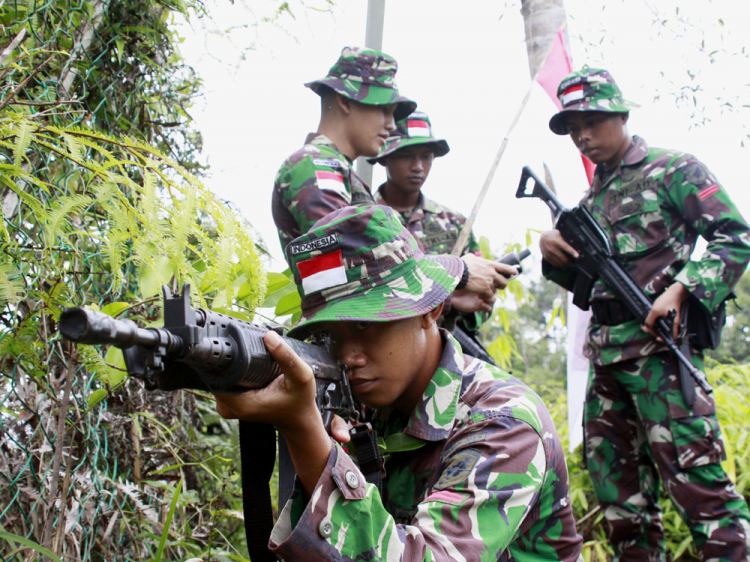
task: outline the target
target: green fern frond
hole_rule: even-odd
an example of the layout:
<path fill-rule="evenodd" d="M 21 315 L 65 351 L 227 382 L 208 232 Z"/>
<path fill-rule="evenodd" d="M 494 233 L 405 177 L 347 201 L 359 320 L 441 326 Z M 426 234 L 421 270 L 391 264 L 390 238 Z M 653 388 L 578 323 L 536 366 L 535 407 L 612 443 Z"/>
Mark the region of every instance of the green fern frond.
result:
<path fill-rule="evenodd" d="M 17 297 L 21 295 L 24 289 L 24 283 L 20 272 L 10 264 L 5 262 L 0 262 L 0 302 L 14 301 Z"/>
<path fill-rule="evenodd" d="M 72 135 L 67 133 L 63 133 L 63 137 L 68 148 L 69 154 L 72 159 L 77 162 L 83 162 L 82 145 L 79 139 Z"/>
<path fill-rule="evenodd" d="M 27 120 L 20 121 L 16 130 L 16 141 L 14 145 L 14 151 L 13 156 L 15 165 L 20 166 L 27 149 L 32 139 L 32 134 L 36 129 L 36 125 Z"/>
<path fill-rule="evenodd" d="M 60 198 L 56 203 L 51 211 L 46 215 L 45 238 L 48 245 L 53 245 L 54 237 L 61 234 L 61 223 L 66 217 L 70 213 L 76 212 L 90 204 L 92 200 L 89 196 L 81 195 L 75 195 Z"/>

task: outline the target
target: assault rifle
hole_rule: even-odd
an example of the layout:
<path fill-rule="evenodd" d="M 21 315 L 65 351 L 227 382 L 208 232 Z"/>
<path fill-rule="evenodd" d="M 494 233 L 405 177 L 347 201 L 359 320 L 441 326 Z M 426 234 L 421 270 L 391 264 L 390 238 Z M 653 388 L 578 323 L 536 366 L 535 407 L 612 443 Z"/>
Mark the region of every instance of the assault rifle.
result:
<path fill-rule="evenodd" d="M 497 365 L 482 345 L 477 339 L 474 333 L 468 331 L 457 323 L 452 331 L 453 335 L 461 346 L 463 352 L 493 365 Z M 510 253 L 497 260 L 500 263 L 517 267 L 519 276 L 522 272 L 521 261 L 530 255 L 530 249 L 524 249 L 518 253 Z"/>
<path fill-rule="evenodd" d="M 620 262 L 618 253 L 608 235 L 585 206 L 581 205 L 568 209 L 564 207 L 549 188 L 528 167 L 524 167 L 516 194 L 517 198 L 531 197 L 543 200 L 553 212 L 556 221 L 555 228 L 559 230 L 564 240 L 578 251 L 579 257 L 573 261 L 577 272 L 573 294 L 573 303 L 583 310 L 589 309 L 589 300 L 594 283 L 599 277 L 636 319 L 643 323 L 651 310 L 653 303 Z M 712 389 L 704 374 L 693 365 L 688 357 L 675 342 L 672 336 L 672 326 L 677 311 L 672 311 L 668 319 L 660 318 L 654 323 L 654 330 L 679 361 L 683 394 L 691 407 L 695 392 L 686 375 L 690 376 L 706 393 L 711 393 Z M 527 192 L 528 179 L 533 179 L 534 184 L 531 194 Z"/>
<path fill-rule="evenodd" d="M 330 356 L 323 341 L 316 345 L 285 337 L 283 328 L 268 328 L 205 309 L 191 307 L 189 285 L 184 284 L 180 295 L 171 295 L 167 287 L 163 285 L 164 324 L 162 328 L 140 328 L 131 320 L 113 318 L 103 313 L 82 308 L 68 308 L 61 313 L 59 331 L 68 340 L 84 344 L 111 344 L 122 349 L 128 375 L 141 379 L 148 390 L 162 390 L 197 389 L 220 393 L 236 393 L 264 387 L 281 374 L 280 368 L 267 351 L 263 342 L 263 335 L 271 329 L 277 332 L 312 369 L 315 375 L 317 404 L 327 426 L 333 413 L 352 418 L 357 418 L 357 410 L 343 366 Z"/>
<path fill-rule="evenodd" d="M 217 312 L 191 306 L 189 284 L 184 284 L 180 295 L 171 295 L 168 287 L 163 286 L 164 324 L 162 328 L 140 328 L 131 320 L 113 318 L 103 313 L 82 308 L 67 308 L 61 315 L 58 326 L 61 333 L 68 340 L 84 344 L 111 344 L 122 349 L 128 374 L 142 380 L 148 390 L 198 389 L 219 393 L 236 393 L 265 387 L 281 374 L 281 369 L 268 352 L 263 342 L 263 336 L 270 328 L 243 321 Z M 313 370 L 316 386 L 316 403 L 327 429 L 334 414 L 350 420 L 354 426 L 350 432 L 360 467 L 368 480 L 379 484 L 383 464 L 377 448 L 377 438 L 369 423 L 359 423 L 361 409 L 354 400 L 344 365 L 336 361 L 327 351 L 330 342 L 322 335 L 314 345 L 286 337 L 282 328 L 274 329 Z M 271 426 L 240 422 L 243 499 L 248 546 L 253 561 L 275 560 L 266 547 L 272 524 L 272 512 L 267 483 L 273 470 L 277 438 Z M 285 462 L 282 454 L 281 471 L 292 471 L 284 480 L 293 480 L 293 466 Z"/>

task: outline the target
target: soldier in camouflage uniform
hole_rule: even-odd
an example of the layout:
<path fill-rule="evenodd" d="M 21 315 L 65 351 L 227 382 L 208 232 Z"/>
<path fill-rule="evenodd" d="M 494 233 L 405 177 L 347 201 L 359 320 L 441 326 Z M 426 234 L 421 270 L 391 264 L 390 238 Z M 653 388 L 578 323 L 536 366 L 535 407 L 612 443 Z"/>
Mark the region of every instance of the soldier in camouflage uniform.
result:
<path fill-rule="evenodd" d="M 375 201 L 379 204 L 387 205 L 398 211 L 404 223 L 417 240 L 422 250 L 429 254 L 450 254 L 466 220 L 464 216 L 424 196 L 422 188 L 430 173 L 434 159 L 446 155 L 450 149 L 446 140 L 434 138 L 429 117 L 424 112 L 416 111 L 396 123 L 396 130 L 376 157 L 368 158 L 369 163 L 383 165 L 387 172 L 387 181 L 379 187 L 375 195 Z M 466 250 L 480 256 L 481 252 L 472 232 Z"/>
<path fill-rule="evenodd" d="M 344 206 L 373 201 L 370 189 L 354 172 L 353 161 L 360 156 L 375 156 L 395 129 L 394 118 L 399 119 L 414 111 L 416 103 L 400 95 L 394 80 L 398 63 L 390 56 L 379 51 L 345 46 L 340 57 L 324 78 L 304 84 L 321 97 L 321 119 L 317 132 L 307 136 L 304 146 L 286 159 L 277 174 L 272 197 L 272 210 L 282 249 L 294 238 L 308 231 L 315 222 L 333 210 Z"/>
<path fill-rule="evenodd" d="M 430 254 L 450 254 L 466 221 L 464 216 L 424 196 L 422 188 L 430 173 L 434 159 L 445 155 L 451 150 L 446 140 L 434 137 L 430 120 L 425 112 L 417 111 L 396 122 L 396 130 L 376 157 L 367 159 L 372 164 L 378 163 L 386 167 L 387 181 L 380 186 L 374 196 L 376 203 L 389 206 L 396 210 L 424 252 Z M 487 313 L 461 314 L 457 321 L 458 325 L 470 334 L 474 334 L 487 319 Z M 471 253 L 478 256 L 483 255 L 472 232 L 462 254 Z M 475 344 L 481 347 L 481 343 L 473 336 Z"/>
<path fill-rule="evenodd" d="M 599 279 L 590 298 L 593 317 L 588 330 L 586 350 L 593 364 L 588 386 L 584 418 L 586 453 L 595 490 L 611 527 L 610 538 L 618 560 L 664 560 L 664 540 L 658 499 L 660 480 L 691 532 L 696 546 L 704 560 L 747 560 L 750 522 L 747 505 L 719 464 L 725 454 L 713 397 L 695 385 L 692 408 L 681 390 L 678 361 L 654 335 L 653 322 L 676 310 L 675 330 L 685 309 L 710 313 L 728 298 L 750 259 L 750 229 L 714 175 L 693 156 L 676 151 L 649 147 L 641 137 L 628 135 L 627 124 L 630 107 L 609 73 L 605 70 L 586 68 L 563 79 L 557 91 L 564 108 L 550 120 L 550 130 L 559 135 L 569 134 L 580 151 L 598 165 L 592 185 L 581 201 L 610 235 L 624 265 L 654 302 L 643 327 Z M 578 255 L 554 229 L 541 235 L 544 275 L 571 290 L 575 281 L 575 270 L 569 262 Z M 690 260 L 698 235 L 707 241 L 707 249 L 698 260 Z M 703 370 L 702 352 L 694 348 L 691 362 Z"/>
<path fill-rule="evenodd" d="M 582 540 L 576 532 L 568 495 L 568 479 L 563 450 L 546 408 L 529 388 L 501 370 L 463 355 L 451 335 L 436 325 L 444 300 L 454 289 L 464 265 L 455 256 L 426 256 L 391 208 L 373 205 L 341 208 L 321 220 L 308 233 L 289 244 L 286 251 L 302 300 L 303 317 L 289 335 L 302 337 L 319 330 L 330 334 L 334 355 L 345 365 L 354 396 L 375 410 L 373 422 L 381 437 L 409 445 L 387 455 L 382 493 L 366 479 L 339 443 L 349 440 L 343 423 L 333 425 L 334 442 L 327 434 L 314 402 L 314 373 L 271 331 L 264 342 L 284 372 L 268 388 L 232 396 L 216 396 L 221 416 L 273 423 L 286 440 L 298 475 L 296 490 L 282 512 L 270 538 L 271 549 L 285 560 L 324 561 L 405 560 L 459 561 L 514 560 L 521 561 L 580 560 Z"/>

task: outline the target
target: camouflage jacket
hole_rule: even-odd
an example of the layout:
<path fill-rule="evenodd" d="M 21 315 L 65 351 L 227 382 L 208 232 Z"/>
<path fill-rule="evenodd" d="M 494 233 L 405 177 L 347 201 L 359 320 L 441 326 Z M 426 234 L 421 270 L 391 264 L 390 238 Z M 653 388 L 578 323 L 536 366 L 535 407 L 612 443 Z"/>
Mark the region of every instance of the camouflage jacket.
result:
<path fill-rule="evenodd" d="M 467 219 L 461 214 L 453 211 L 424 196 L 424 194 L 420 193 L 419 201 L 411 213 L 398 212 L 408 229 L 417 240 L 422 250 L 428 254 L 450 254 Z M 472 232 L 469 238 L 467 251 L 481 255 L 480 249 Z M 384 183 L 378 189 L 375 195 L 375 202 L 382 205 L 389 205 L 383 198 Z"/>
<path fill-rule="evenodd" d="M 353 168 L 353 164 L 326 136 L 312 133 L 306 138 L 305 145 L 286 159 L 279 170 L 275 180 L 272 198 L 272 211 L 282 249 L 293 239 L 307 232 L 316 221 L 336 209 L 360 203 L 369 203 L 373 201 L 370 189 L 356 174 Z"/>
<path fill-rule="evenodd" d="M 592 186 L 581 201 L 610 235 L 628 270 L 650 298 L 654 299 L 675 281 L 682 283 L 706 310 L 713 311 L 728 297 L 750 261 L 750 228 L 713 174 L 693 156 L 676 151 L 649 147 L 643 139 L 635 136 L 619 167 L 608 173 L 599 165 Z M 602 326 L 591 322 L 588 334 L 587 353 L 596 364 L 604 365 L 619 361 L 650 355 L 665 349 L 641 329 L 638 321 L 634 320 L 615 326 Z M 568 289 L 574 284 L 574 268 L 554 269 L 545 264 L 545 275 Z M 591 300 L 615 298 L 600 279 L 595 285 Z M 698 261 L 690 259 L 699 235 L 707 241 L 707 248 Z"/>
<path fill-rule="evenodd" d="M 271 536 L 270 546 L 286 560 L 325 561 L 405 560 L 458 561 L 500 560 L 533 561 L 578 561 L 583 541 L 577 534 L 568 495 L 568 476 L 563 450 L 550 416 L 540 399 L 529 388 L 505 372 L 462 354 L 456 341 L 442 329 L 444 348 L 441 362 L 420 403 L 408 418 L 395 411 L 377 411 L 374 423 L 379 434 L 387 439 L 402 433 L 415 440 L 418 448 L 388 455 L 382 496 L 374 485 L 367 483 L 351 458 L 336 445 L 308 504 L 297 490 L 285 507 Z"/>

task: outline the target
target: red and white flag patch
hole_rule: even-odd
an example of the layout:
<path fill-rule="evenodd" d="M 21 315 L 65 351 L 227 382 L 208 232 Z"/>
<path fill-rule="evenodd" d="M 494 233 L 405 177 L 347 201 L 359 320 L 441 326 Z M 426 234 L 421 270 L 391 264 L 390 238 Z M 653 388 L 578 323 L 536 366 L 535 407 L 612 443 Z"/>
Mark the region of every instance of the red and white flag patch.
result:
<path fill-rule="evenodd" d="M 572 102 L 579 100 L 584 98 L 584 88 L 583 84 L 577 84 L 579 85 L 574 85 L 568 88 L 563 92 L 562 101 L 562 105 L 565 106 Z"/>
<path fill-rule="evenodd" d="M 704 200 L 719 192 L 720 188 L 718 184 L 714 184 L 707 188 L 706 188 L 698 193 L 699 200 Z"/>
<path fill-rule="evenodd" d="M 426 121 L 418 120 L 407 120 L 407 133 L 409 137 L 430 137 L 430 129 L 429 125 Z"/>
<path fill-rule="evenodd" d="M 306 295 L 332 287 L 347 283 L 346 272 L 341 249 L 335 251 L 319 255 L 300 262 L 297 265 L 302 281 L 302 286 Z"/>
<path fill-rule="evenodd" d="M 319 170 L 315 170 L 315 176 L 319 189 L 331 190 L 339 193 L 346 194 L 347 192 L 344 181 L 343 175 L 337 172 Z"/>

